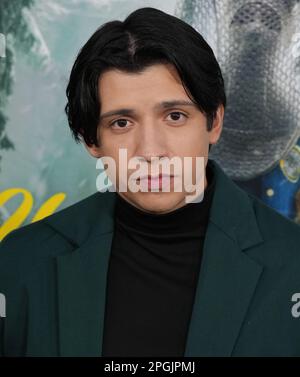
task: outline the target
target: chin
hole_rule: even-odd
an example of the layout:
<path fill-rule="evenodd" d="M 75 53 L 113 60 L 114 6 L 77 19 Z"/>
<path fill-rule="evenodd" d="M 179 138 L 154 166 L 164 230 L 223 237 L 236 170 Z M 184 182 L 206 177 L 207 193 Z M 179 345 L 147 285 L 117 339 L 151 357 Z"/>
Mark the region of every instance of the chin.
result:
<path fill-rule="evenodd" d="M 132 197 L 128 199 L 136 206 L 145 211 L 151 212 L 159 214 L 160 213 L 164 213 L 169 212 L 177 208 L 180 204 L 181 206 L 185 204 L 184 197 L 178 196 L 178 193 L 164 193 L 162 192 L 152 193 L 141 193 L 137 196 Z"/>

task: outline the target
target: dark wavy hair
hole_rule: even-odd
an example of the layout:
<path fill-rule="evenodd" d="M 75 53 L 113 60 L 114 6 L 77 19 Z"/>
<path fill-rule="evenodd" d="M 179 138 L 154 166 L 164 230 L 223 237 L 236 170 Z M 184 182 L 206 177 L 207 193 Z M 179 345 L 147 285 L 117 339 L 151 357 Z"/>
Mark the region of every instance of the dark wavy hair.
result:
<path fill-rule="evenodd" d="M 157 63 L 166 64 L 170 63 L 175 66 L 188 97 L 197 105 L 199 109 L 207 118 L 207 131 L 211 130 L 213 120 L 220 104 L 226 105 L 226 98 L 223 79 L 220 67 L 211 48 L 200 34 L 191 26 L 182 20 L 155 8 L 146 7 L 135 10 L 123 21 L 116 20 L 108 22 L 100 26 L 80 50 L 73 65 L 66 90 L 67 102 L 65 109 L 69 125 L 76 142 L 78 142 L 83 138 L 86 144 L 99 146 L 97 138 L 97 130 L 101 108 L 101 100 L 98 94 L 98 79 L 103 72 L 110 69 L 117 69 L 130 73 L 138 73 L 150 66 Z"/>

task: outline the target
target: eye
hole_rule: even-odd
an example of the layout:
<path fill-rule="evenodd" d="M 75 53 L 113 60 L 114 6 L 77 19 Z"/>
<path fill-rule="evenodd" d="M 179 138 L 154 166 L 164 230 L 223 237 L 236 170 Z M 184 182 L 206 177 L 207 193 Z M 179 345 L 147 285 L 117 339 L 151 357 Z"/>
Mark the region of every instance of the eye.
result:
<path fill-rule="evenodd" d="M 181 112 L 177 111 L 176 112 L 172 112 L 167 115 L 172 117 L 172 119 L 171 120 L 176 122 L 184 119 L 187 118 L 187 115 Z"/>
<path fill-rule="evenodd" d="M 116 128 L 122 129 L 126 128 L 127 124 L 127 122 L 130 122 L 126 119 L 118 119 L 116 120 L 111 123 L 110 123 L 109 127 L 112 127 L 116 125 Z"/>

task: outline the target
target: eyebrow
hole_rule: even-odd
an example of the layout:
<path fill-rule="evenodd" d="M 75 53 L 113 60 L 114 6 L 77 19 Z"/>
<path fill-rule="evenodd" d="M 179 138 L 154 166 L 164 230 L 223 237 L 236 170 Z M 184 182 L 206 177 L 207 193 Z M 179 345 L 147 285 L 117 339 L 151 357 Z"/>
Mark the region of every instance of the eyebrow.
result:
<path fill-rule="evenodd" d="M 155 104 L 153 108 L 155 110 L 166 109 L 178 106 L 189 106 L 196 107 L 198 106 L 194 103 L 190 101 L 184 100 L 171 100 L 169 101 L 165 101 Z M 105 118 L 115 115 L 131 116 L 137 113 L 135 111 L 134 109 L 126 108 L 119 108 L 121 109 L 112 110 L 100 115 L 99 119 L 99 123 L 100 122 Z"/>

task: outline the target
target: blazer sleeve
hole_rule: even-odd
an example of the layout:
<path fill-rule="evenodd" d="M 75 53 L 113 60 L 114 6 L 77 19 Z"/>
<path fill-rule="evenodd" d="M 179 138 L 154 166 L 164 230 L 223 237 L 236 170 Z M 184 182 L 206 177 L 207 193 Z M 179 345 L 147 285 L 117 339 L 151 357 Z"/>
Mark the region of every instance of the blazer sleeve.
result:
<path fill-rule="evenodd" d="M 4 272 L 4 267 L 5 269 L 4 263 L 4 259 L 5 259 L 4 255 L 5 251 L 4 251 L 8 236 L 6 236 L 2 241 L 0 244 L 0 296 L 4 295 L 4 291 L 6 290 L 4 279 L 5 279 Z M 4 357 L 4 323 L 5 319 L 3 316 L 3 309 L 1 306 L 0 311 L 0 357 Z M 4 304 L 3 303 L 3 297 L 0 297 L 1 300 L 0 305 Z"/>
<path fill-rule="evenodd" d="M 4 329 L 4 318 L 0 318 L 0 357 L 3 357 L 4 355 L 4 335 L 3 337 Z"/>
<path fill-rule="evenodd" d="M 9 233 L 0 243 L 0 293 L 4 296 L 5 302 L 5 312 L 0 317 L 0 356 L 22 356 L 25 332 L 23 331 L 25 323 L 24 322 L 24 296 L 23 277 L 26 269 L 23 268 L 24 264 L 23 260 L 19 258 L 24 250 L 22 237 L 20 237 L 21 232 L 17 229 Z"/>
<path fill-rule="evenodd" d="M 9 273 L 8 268 L 9 270 L 9 261 L 7 257 L 10 247 L 10 241 L 13 236 L 14 231 L 6 236 L 0 243 L 0 288 L 1 300 L 0 305 L 3 305 L 3 296 L 5 299 L 5 308 L 6 306 L 6 296 L 10 289 L 8 279 Z M 4 315 L 6 314 L 2 306 L 0 309 L 0 357 L 6 356 L 4 351 L 5 347 L 4 331 L 5 323 L 5 319 Z"/>

